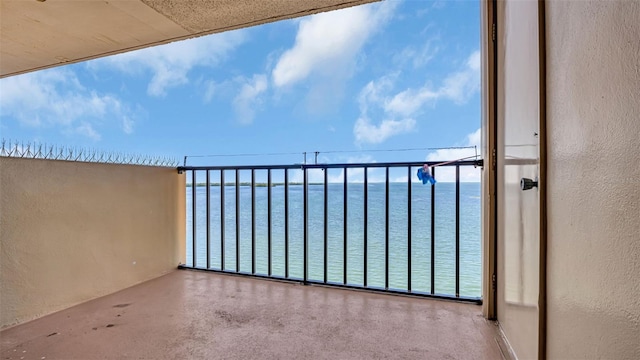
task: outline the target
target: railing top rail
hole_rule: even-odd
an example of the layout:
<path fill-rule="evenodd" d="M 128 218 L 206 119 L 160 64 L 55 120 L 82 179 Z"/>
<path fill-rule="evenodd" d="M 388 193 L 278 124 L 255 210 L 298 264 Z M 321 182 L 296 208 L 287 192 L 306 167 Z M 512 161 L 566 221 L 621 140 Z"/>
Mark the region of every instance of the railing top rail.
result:
<path fill-rule="evenodd" d="M 320 164 L 298 164 L 276 165 L 256 165 L 202 166 L 181 166 L 177 167 L 178 172 L 193 170 L 265 170 L 306 169 L 359 168 L 373 168 L 396 167 L 419 167 L 425 164 L 429 166 L 443 164 L 438 166 L 483 166 L 483 159 L 471 160 L 457 161 L 444 164 L 440 161 L 406 162 L 391 162 L 369 163 L 342 163 Z"/>

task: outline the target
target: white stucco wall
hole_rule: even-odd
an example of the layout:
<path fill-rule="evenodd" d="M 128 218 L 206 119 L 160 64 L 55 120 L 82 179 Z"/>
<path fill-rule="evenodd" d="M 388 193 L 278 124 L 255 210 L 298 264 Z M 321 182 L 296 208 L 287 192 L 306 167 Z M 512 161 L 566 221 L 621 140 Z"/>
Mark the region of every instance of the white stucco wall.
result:
<path fill-rule="evenodd" d="M 548 180 L 548 315 L 547 354 L 549 359 L 640 359 L 640 37 L 640 1 L 554 1 L 546 1 L 547 74 Z"/>

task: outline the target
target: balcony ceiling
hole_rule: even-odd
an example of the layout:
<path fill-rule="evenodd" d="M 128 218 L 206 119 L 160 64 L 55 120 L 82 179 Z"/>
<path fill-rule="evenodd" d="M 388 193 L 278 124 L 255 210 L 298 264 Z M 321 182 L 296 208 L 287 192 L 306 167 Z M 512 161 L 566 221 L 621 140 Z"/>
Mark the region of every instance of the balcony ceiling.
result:
<path fill-rule="evenodd" d="M 0 78 L 32 71 L 115 54 L 179 40 L 291 18 L 373 2 L 378 0 L 114 0 L 88 0 L 84 1 L 62 0 L 1 0 L 0 5 Z"/>

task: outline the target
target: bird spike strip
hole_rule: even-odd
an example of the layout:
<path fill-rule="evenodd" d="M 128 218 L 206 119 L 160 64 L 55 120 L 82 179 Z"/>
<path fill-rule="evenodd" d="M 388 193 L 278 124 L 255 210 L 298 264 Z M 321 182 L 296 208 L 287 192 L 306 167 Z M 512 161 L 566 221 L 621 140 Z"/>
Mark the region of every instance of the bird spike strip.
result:
<path fill-rule="evenodd" d="M 55 160 L 115 164 L 123 164 L 166 167 L 176 167 L 180 164 L 177 159 L 168 157 L 150 156 L 117 152 L 107 152 L 94 149 L 87 149 L 44 144 L 46 143 L 26 143 L 2 139 L 0 145 L 0 156 L 5 157 Z"/>

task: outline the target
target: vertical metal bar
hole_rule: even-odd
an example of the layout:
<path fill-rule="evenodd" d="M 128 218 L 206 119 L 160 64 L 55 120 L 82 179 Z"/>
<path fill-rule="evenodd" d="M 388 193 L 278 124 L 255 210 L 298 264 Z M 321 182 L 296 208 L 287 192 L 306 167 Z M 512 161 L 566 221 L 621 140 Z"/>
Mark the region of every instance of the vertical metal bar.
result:
<path fill-rule="evenodd" d="M 207 257 L 206 262 L 206 266 L 208 270 L 211 266 L 210 261 L 211 256 L 210 245 L 210 172 L 208 169 L 206 172 L 206 242 L 207 240 L 206 247 L 206 255 Z"/>
<path fill-rule="evenodd" d="M 256 236 L 255 231 L 256 233 L 255 214 L 255 169 L 251 169 L 251 220 L 252 232 L 251 239 L 252 243 L 251 244 L 252 266 L 252 274 L 255 274 L 256 270 L 256 253 L 255 249 L 256 243 Z"/>
<path fill-rule="evenodd" d="M 431 187 L 431 212 L 430 216 L 431 220 L 431 243 L 430 266 L 431 276 L 430 293 L 433 294 L 435 293 L 435 186 L 432 182 Z M 435 178 L 435 167 L 431 167 L 431 175 Z"/>
<path fill-rule="evenodd" d="M 239 169 L 235 169 L 235 180 L 236 202 L 235 204 L 236 216 L 235 220 L 236 222 L 236 272 L 240 272 L 240 173 Z"/>
<path fill-rule="evenodd" d="M 412 176 L 412 169 L 409 165 L 408 169 L 407 192 L 408 215 L 407 228 L 408 237 L 407 246 L 407 291 L 411 293 L 412 280 L 411 276 L 412 276 L 412 218 L 412 184 L 411 180 Z"/>
<path fill-rule="evenodd" d="M 347 170 L 346 166 L 343 170 L 343 218 L 343 284 L 347 284 L 347 264 L 348 234 L 348 191 Z"/>
<path fill-rule="evenodd" d="M 196 217 L 197 219 L 196 212 L 196 190 L 197 186 L 196 179 L 196 171 L 192 169 L 192 188 L 191 186 L 192 194 L 192 263 L 195 268 L 197 264 L 196 257 L 196 238 L 197 228 Z"/>
<path fill-rule="evenodd" d="M 367 280 L 368 246 L 368 210 L 368 169 L 365 165 L 364 170 L 364 195 L 363 204 L 364 202 L 363 215 L 364 225 L 363 232 L 363 252 L 364 256 L 363 271 L 363 286 L 367 288 Z"/>
<path fill-rule="evenodd" d="M 267 228 L 268 250 L 268 276 L 272 276 L 272 218 L 271 214 L 272 210 L 272 180 L 271 169 L 268 169 L 267 175 L 268 179 L 267 210 L 267 222 L 268 230 Z"/>
<path fill-rule="evenodd" d="M 221 262 L 220 266 L 222 271 L 226 270 L 225 269 L 224 261 L 225 257 L 225 225 L 226 221 L 225 216 L 225 183 L 224 170 L 220 170 L 220 214 L 221 212 L 220 221 L 221 236 L 220 240 Z"/>
<path fill-rule="evenodd" d="M 285 245 L 284 243 L 285 251 L 285 278 L 289 278 L 289 246 L 288 248 L 289 242 L 289 209 L 288 207 L 289 203 L 288 198 L 289 193 L 289 189 L 288 170 L 284 168 L 284 231 L 285 232 L 284 237 Z"/>
<path fill-rule="evenodd" d="M 308 172 L 307 168 L 303 168 L 303 242 L 304 240 L 303 249 L 304 253 L 303 258 L 303 279 L 306 284 L 308 277 Z"/>
<path fill-rule="evenodd" d="M 460 166 L 456 164 L 456 196 L 455 221 L 456 227 L 455 231 L 456 233 L 455 256 L 455 293 L 456 297 L 459 297 L 460 287 Z"/>
<path fill-rule="evenodd" d="M 323 169 L 324 175 L 324 214 L 323 212 L 324 218 L 324 247 L 323 251 L 324 269 L 324 273 L 323 282 L 326 284 L 328 280 L 328 168 Z"/>
<path fill-rule="evenodd" d="M 385 289 L 389 289 L 389 233 L 390 235 L 389 228 L 389 169 L 388 165 L 385 169 Z"/>

